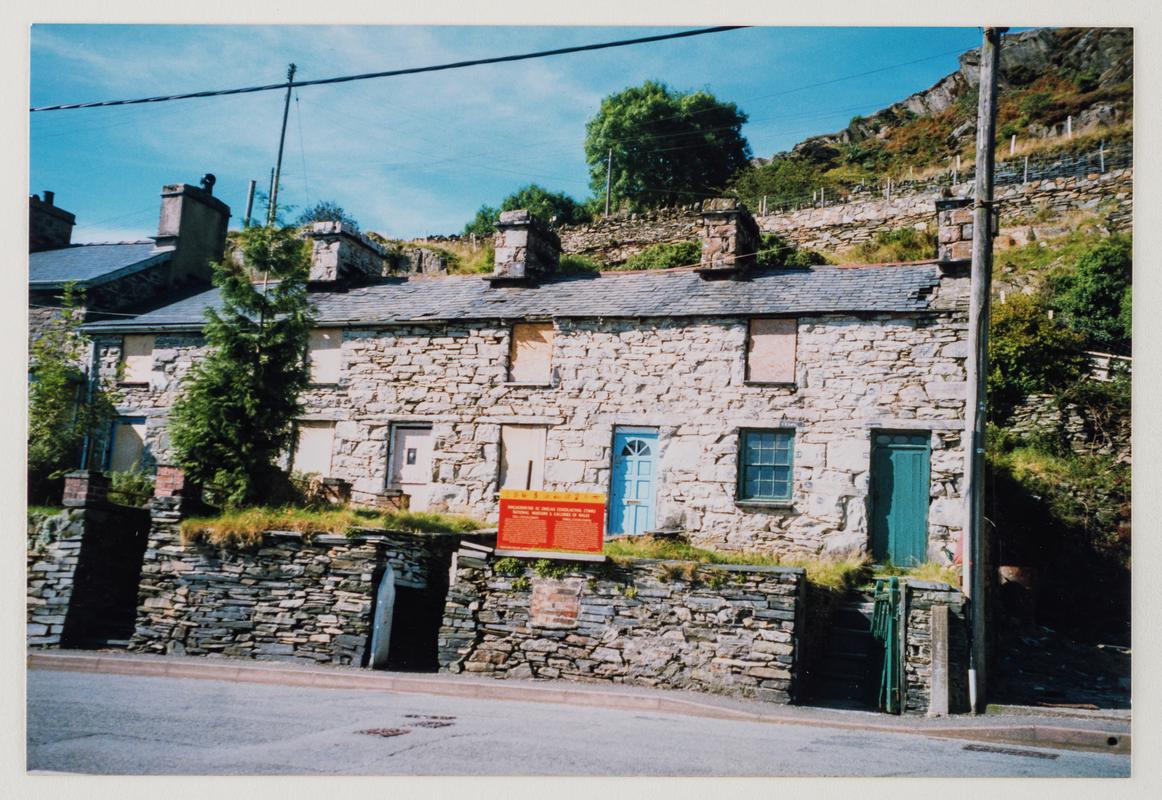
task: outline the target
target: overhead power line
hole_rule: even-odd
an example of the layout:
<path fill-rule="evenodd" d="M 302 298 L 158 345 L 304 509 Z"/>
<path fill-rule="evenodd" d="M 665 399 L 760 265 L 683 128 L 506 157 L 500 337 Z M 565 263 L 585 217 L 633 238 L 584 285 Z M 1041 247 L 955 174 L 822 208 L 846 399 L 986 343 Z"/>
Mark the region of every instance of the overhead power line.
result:
<path fill-rule="evenodd" d="M 719 26 L 673 33 L 568 47 L 528 53 L 377 72 L 298 82 L 287 82 L 232 89 L 207 91 L 132 99 L 56 105 L 30 108 L 30 112 L 67 110 L 152 103 L 279 90 L 285 89 L 290 85 L 297 87 L 331 84 L 465 68 L 473 66 L 520 61 L 573 53 L 599 50 L 674 39 L 685 38 L 739 29 L 749 26 Z"/>

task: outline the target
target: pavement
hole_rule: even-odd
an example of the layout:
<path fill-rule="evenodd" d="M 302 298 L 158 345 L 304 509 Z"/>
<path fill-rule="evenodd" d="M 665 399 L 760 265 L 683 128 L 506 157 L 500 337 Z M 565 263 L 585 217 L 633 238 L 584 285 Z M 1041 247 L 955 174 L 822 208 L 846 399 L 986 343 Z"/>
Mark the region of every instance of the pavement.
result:
<path fill-rule="evenodd" d="M 679 715 L 687 717 L 828 728 L 834 730 L 908 734 L 1004 745 L 1017 745 L 1127 755 L 1131 745 L 1131 722 L 1129 709 L 1084 710 L 1013 706 L 990 706 L 987 714 L 930 717 L 799 706 L 787 706 L 699 693 L 605 684 L 582 684 L 540 680 L 498 679 L 466 675 L 374 671 L 351 667 L 209 657 L 158 656 L 99 651 L 33 650 L 26 656 L 28 669 L 190 679 L 329 689 L 349 689 L 514 702 L 554 704 Z"/>

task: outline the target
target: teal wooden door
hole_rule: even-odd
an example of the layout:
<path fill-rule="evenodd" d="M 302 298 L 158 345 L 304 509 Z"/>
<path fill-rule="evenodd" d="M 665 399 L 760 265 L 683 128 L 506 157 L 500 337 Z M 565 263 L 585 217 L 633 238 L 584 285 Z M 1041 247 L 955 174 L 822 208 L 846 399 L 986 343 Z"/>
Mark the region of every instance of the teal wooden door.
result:
<path fill-rule="evenodd" d="M 930 456 L 929 433 L 875 432 L 873 436 L 871 467 L 871 534 L 872 556 L 880 563 L 890 560 L 892 564 L 904 566 L 927 562 L 928 512 L 930 492 Z"/>
<path fill-rule="evenodd" d="M 627 429 L 615 431 L 613 443 L 613 455 L 608 529 L 610 534 L 639 534 L 653 529 L 656 479 L 657 432 L 652 430 Z"/>

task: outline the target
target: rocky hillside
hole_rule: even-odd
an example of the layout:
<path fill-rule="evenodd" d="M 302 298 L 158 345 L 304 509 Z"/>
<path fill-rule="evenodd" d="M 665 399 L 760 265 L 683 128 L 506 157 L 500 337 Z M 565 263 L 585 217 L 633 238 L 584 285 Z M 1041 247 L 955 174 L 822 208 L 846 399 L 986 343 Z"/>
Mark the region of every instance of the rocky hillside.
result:
<path fill-rule="evenodd" d="M 1006 36 L 1002 44 L 998 112 L 998 140 L 1007 141 L 1015 134 L 1021 147 L 1056 143 L 1071 116 L 1074 137 L 1099 128 L 1114 138 L 1127 136 L 1132 113 L 1133 30 L 1124 28 L 1036 29 Z M 969 157 L 973 151 L 979 79 L 979 49 L 962 54 L 959 69 L 930 87 L 867 117 L 854 117 L 845 130 L 813 137 L 797 144 L 790 152 L 755 161 L 759 171 L 779 171 L 785 179 L 802 176 L 807 184 L 840 188 L 890 175 L 898 178 L 917 171 L 944 167 L 958 153 Z"/>

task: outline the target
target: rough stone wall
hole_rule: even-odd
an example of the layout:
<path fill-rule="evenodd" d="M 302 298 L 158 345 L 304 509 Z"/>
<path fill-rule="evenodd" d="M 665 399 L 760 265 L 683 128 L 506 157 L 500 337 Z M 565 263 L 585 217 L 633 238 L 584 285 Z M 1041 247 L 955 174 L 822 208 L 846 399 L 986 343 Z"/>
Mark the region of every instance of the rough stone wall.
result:
<path fill-rule="evenodd" d="M 936 223 L 934 194 L 922 193 L 804 209 L 759 217 L 758 222 L 763 232 L 781 234 L 800 246 L 815 250 L 841 251 L 871 239 L 878 233 L 909 227 L 923 228 Z M 1000 204 L 1002 237 L 1012 234 L 1020 242 L 1023 230 L 1039 213 L 1059 217 L 1076 210 L 1095 210 L 1104 205 L 1108 205 L 1110 225 L 1116 230 L 1129 230 L 1132 224 L 1133 169 L 1123 169 L 1084 177 L 1041 180 L 998 187 L 996 198 Z M 963 183 L 952 187 L 952 196 L 969 196 L 973 184 Z"/>
<path fill-rule="evenodd" d="M 907 227 L 923 228 L 936 225 L 935 191 L 893 195 L 890 199 L 868 194 L 857 195 L 851 202 L 769 214 L 756 218 L 763 232 L 781 234 L 797 245 L 816 250 L 841 251 L 874 238 L 875 234 Z M 1029 221 L 1040 215 L 1059 217 L 1075 210 L 1109 210 L 1109 222 L 1115 230 L 1130 230 L 1132 223 L 1132 167 L 1078 177 L 1066 177 L 999 186 L 997 192 L 1001 213 L 1001 237 L 1011 236 L 1018 245 L 1028 240 Z M 617 265 L 654 243 L 698 240 L 700 233 L 700 215 L 697 205 L 631 215 L 619 215 L 585 224 L 559 227 L 563 253 L 584 255 L 609 265 Z M 951 187 L 953 196 L 970 196 L 973 184 L 964 181 Z"/>
<path fill-rule="evenodd" d="M 561 579 L 538 577 L 533 570 L 521 567 L 518 575 L 498 575 L 495 560 L 478 553 L 473 558 L 463 550 L 458 553 L 454 584 L 450 587 L 440 639 L 440 671 L 486 674 L 496 678 L 540 678 L 639 685 L 736 695 L 780 703 L 792 702 L 798 689 L 798 658 L 805 574 L 798 568 L 729 566 L 701 567 L 691 577 L 684 562 L 641 561 L 625 566 L 577 562 Z"/>
<path fill-rule="evenodd" d="M 148 526 L 147 514 L 143 509 L 109 506 L 66 509 L 55 515 L 34 515 L 29 517 L 27 549 L 27 643 L 38 646 L 71 646 L 125 637 L 132 628 L 132 617 L 143 539 Z"/>
<path fill-rule="evenodd" d="M 563 253 L 583 255 L 609 265 L 620 264 L 652 244 L 697 241 L 701 235 L 702 225 L 700 204 L 633 214 L 618 214 L 588 223 L 557 227 Z"/>
<path fill-rule="evenodd" d="M 934 302 L 939 314 L 805 317 L 798 319 L 796 386 L 751 386 L 745 381 L 746 319 L 644 320 L 558 320 L 553 344 L 553 384 L 547 388 L 507 384 L 509 329 L 507 325 L 470 323 L 346 330 L 343 339 L 343 372 L 337 386 L 312 388 L 305 397 L 308 419 L 335 421 L 332 475 L 352 482 L 355 500 L 368 502 L 385 489 L 391 423 L 426 422 L 434 426 L 433 507 L 496 520 L 501 424 L 547 425 L 545 489 L 604 492 L 609 488 L 612 435 L 618 424 L 658 427 L 660 448 L 656 527 L 685 529 L 697 545 L 783 552 L 852 552 L 867 548 L 867 505 L 871 432 L 878 429 L 931 431 L 930 558 L 947 561 L 962 524 L 960 440 L 965 392 L 965 278 L 945 277 Z M 793 502 L 785 507 L 736 503 L 738 428 L 794 428 Z M 164 416 L 180 379 L 198 353 L 190 340 L 158 336 L 154 378 L 149 388 L 126 389 L 124 405 L 147 416 L 147 441 L 156 459 L 165 457 Z M 116 366 L 115 344 L 101 347 L 103 373 Z"/>
<path fill-rule="evenodd" d="M 180 514 L 172 511 L 176 498 L 154 498 L 154 522 L 142 572 L 137 627 L 129 649 L 134 651 L 196 655 L 215 654 L 361 665 L 368 645 L 375 592 L 386 565 L 392 565 L 397 585 L 425 588 L 436 550 L 456 546 L 437 537 L 393 533 L 367 534 L 356 537 L 318 536 L 306 542 L 300 534 L 267 532 L 261 545 L 250 550 L 224 549 L 205 544 L 182 544 L 177 526 Z"/>
<path fill-rule="evenodd" d="M 376 243 L 348 224 L 330 221 L 313 223 L 303 236 L 310 240 L 312 249 L 309 279 L 313 281 L 335 281 L 341 278 L 356 277 L 380 277 L 390 272 L 390 264 L 386 251 Z"/>
<path fill-rule="evenodd" d="M 1087 419 L 1075 403 L 1062 405 L 1055 396 L 1047 394 L 1035 394 L 1027 397 L 1011 411 L 1006 427 L 1010 432 L 1020 435 L 1043 434 L 1062 437 L 1076 453 L 1117 454 L 1129 459 L 1131 451 L 1131 429 L 1128 418 L 1114 425 L 1111 430 L 1097 430 L 1092 419 Z"/>
<path fill-rule="evenodd" d="M 932 670 L 931 611 L 933 605 L 941 604 L 949 608 L 949 712 L 956 713 L 969 710 L 967 680 L 969 633 L 966 615 L 967 600 L 961 592 L 943 583 L 907 580 L 904 600 L 906 615 L 904 657 L 904 712 L 927 712 L 929 707 Z"/>

